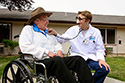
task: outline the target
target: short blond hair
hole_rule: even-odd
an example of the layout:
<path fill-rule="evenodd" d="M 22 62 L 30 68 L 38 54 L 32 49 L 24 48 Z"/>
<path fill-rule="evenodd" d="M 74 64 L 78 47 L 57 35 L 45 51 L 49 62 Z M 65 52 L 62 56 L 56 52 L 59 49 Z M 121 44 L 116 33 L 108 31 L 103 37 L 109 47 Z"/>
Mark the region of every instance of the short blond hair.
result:
<path fill-rule="evenodd" d="M 91 12 L 90 12 L 86 10 L 84 11 L 80 11 L 79 10 L 78 15 L 81 14 L 86 17 L 87 20 L 90 20 L 90 24 L 92 20 L 92 16 Z"/>

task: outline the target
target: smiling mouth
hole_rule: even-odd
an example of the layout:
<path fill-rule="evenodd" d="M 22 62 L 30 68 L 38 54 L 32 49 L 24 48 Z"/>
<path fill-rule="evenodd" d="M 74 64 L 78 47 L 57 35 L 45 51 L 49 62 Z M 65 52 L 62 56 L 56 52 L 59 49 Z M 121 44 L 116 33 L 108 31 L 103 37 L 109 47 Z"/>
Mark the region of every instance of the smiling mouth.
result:
<path fill-rule="evenodd" d="M 77 25 L 80 25 L 80 23 L 77 23 Z"/>

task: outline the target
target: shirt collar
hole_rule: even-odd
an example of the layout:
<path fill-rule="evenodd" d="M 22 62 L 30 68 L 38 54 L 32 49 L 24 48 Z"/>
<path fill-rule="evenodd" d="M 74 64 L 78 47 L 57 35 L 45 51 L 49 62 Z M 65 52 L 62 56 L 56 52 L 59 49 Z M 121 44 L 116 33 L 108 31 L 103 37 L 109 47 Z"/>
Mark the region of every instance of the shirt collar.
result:
<path fill-rule="evenodd" d="M 39 32 L 43 34 L 47 37 L 46 35 L 47 33 L 47 28 L 45 31 L 41 31 L 37 26 L 36 24 L 33 24 L 33 30 L 37 32 Z"/>
<path fill-rule="evenodd" d="M 37 24 L 33 24 L 33 30 L 37 32 L 41 32 L 37 26 L 35 25 Z"/>

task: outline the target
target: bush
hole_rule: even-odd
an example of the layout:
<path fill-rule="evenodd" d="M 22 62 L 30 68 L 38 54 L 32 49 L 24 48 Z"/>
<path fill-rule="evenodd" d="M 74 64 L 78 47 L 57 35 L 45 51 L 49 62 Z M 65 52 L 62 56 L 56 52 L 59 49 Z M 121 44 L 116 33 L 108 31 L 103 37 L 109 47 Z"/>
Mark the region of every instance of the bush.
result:
<path fill-rule="evenodd" d="M 10 54 L 7 55 L 11 55 L 13 52 L 15 47 L 17 47 L 19 45 L 17 41 L 13 41 L 8 39 L 3 39 L 2 43 L 4 44 L 4 47 L 9 48 L 10 51 L 13 51 L 8 53 Z"/>

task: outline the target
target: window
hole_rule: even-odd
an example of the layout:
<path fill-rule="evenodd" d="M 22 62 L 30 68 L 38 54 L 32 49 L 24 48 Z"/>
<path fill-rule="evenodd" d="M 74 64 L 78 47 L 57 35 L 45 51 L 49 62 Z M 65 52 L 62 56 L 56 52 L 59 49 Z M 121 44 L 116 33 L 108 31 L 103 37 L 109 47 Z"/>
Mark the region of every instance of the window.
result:
<path fill-rule="evenodd" d="M 0 47 L 0 53 L 3 53 L 4 51 L 3 47 Z"/>
<path fill-rule="evenodd" d="M 107 44 L 115 44 L 115 29 L 107 29 Z"/>
<path fill-rule="evenodd" d="M 103 40 L 104 44 L 105 42 L 105 29 L 100 29 Z"/>
<path fill-rule="evenodd" d="M 115 44 L 115 28 L 107 28 L 103 29 L 99 28 L 101 32 L 101 36 L 102 34 L 104 44 Z"/>
<path fill-rule="evenodd" d="M 0 23 L 0 43 L 2 43 L 2 40 L 5 39 L 10 39 L 10 37 L 11 33 L 10 35 L 11 29 L 11 24 L 9 23 Z"/>

